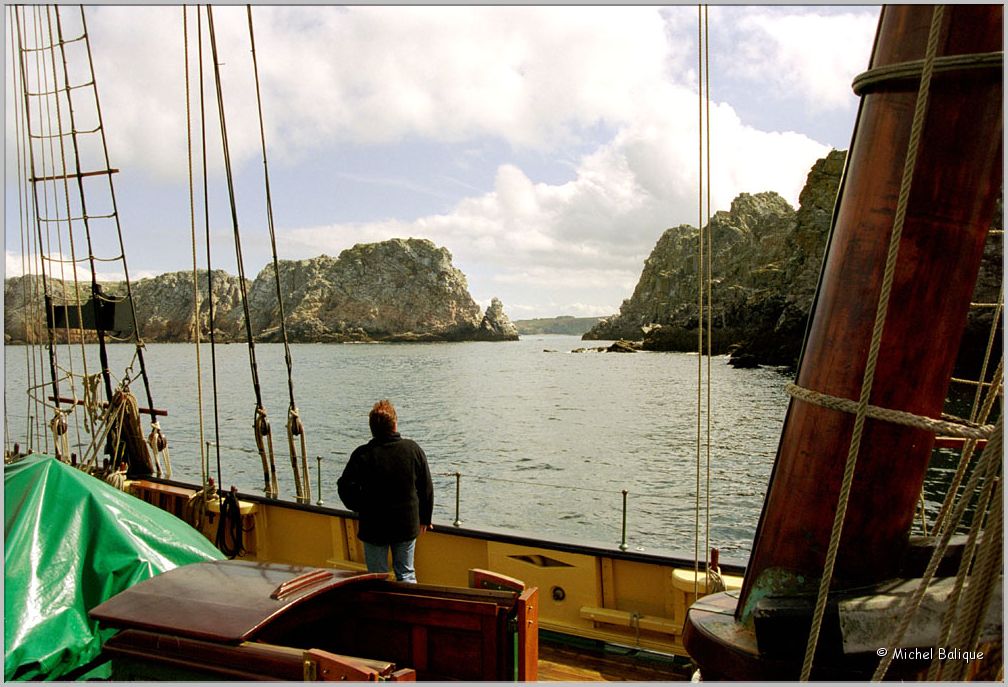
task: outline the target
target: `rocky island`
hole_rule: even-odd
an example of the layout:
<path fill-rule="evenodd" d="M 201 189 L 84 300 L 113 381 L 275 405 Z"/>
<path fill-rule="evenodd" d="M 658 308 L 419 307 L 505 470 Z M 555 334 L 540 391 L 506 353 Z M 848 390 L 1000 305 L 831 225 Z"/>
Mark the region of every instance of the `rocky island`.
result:
<path fill-rule="evenodd" d="M 812 166 L 801 194 L 797 211 L 777 193 L 739 194 L 728 211 L 715 212 L 709 223 L 711 247 L 711 351 L 716 355 L 731 353 L 731 362 L 739 366 L 769 365 L 794 366 L 799 356 L 826 249 L 834 207 L 847 152 L 835 150 Z M 637 287 L 615 315 L 605 318 L 582 337 L 587 340 L 638 340 L 644 350 L 696 351 L 699 327 L 697 246 L 699 230 L 691 225 L 682 225 L 665 230 L 646 260 Z M 990 235 L 973 301 L 992 304 L 998 300 L 1003 251 L 999 235 Z M 982 357 L 989 334 L 992 309 L 971 311 L 960 357 L 960 366 Z M 994 218 L 993 229 L 1002 229 L 1002 213 L 1000 204 Z"/>
<path fill-rule="evenodd" d="M 410 238 L 355 245 L 335 258 L 325 255 L 310 259 L 278 262 L 288 340 L 294 342 L 495 341 L 518 340 L 518 332 L 496 297 L 484 313 L 469 293 L 465 275 L 453 266 L 450 251 L 427 240 Z M 185 342 L 195 340 L 196 323 L 191 272 L 173 272 L 131 283 L 141 335 L 146 342 Z M 214 297 L 214 334 L 217 342 L 245 341 L 246 334 L 239 278 L 222 271 L 201 271 L 197 276 L 200 298 L 199 336 L 206 342 L 210 332 L 208 300 L 211 285 Z M 41 289 L 35 276 L 7 279 L 5 283 L 5 341 L 11 343 L 44 341 L 47 335 L 27 324 L 26 312 L 40 312 Z M 246 284 L 252 333 L 257 341 L 281 342 L 280 307 L 272 263 Z M 72 286 L 54 282 L 52 289 L 57 301 L 72 302 Z M 107 283 L 102 285 L 106 294 L 121 296 L 126 292 L 125 283 Z M 90 291 L 90 284 L 80 286 L 84 301 Z"/>

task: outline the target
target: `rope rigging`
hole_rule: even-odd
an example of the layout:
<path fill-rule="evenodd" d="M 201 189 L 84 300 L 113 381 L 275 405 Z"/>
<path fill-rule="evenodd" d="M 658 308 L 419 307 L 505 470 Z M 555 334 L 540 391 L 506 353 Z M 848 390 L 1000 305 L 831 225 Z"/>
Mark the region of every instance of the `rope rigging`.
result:
<path fill-rule="evenodd" d="M 290 401 L 286 426 L 290 459 L 293 472 L 297 501 L 303 503 L 311 503 L 311 493 L 304 428 L 295 401 L 291 358 L 286 326 L 286 321 L 281 288 L 267 159 L 263 114 L 259 75 L 256 54 L 251 5 L 246 5 L 254 77 L 255 81 L 266 198 L 267 222 L 269 232 L 274 276 L 287 375 L 288 390 Z M 295 444 L 295 437 L 300 437 L 300 475 Z M 275 473 L 272 478 L 275 489 Z"/>
<path fill-rule="evenodd" d="M 109 367 L 106 342 L 117 338 L 102 319 L 120 302 L 130 309 L 133 340 L 149 407 L 154 408 L 136 315 L 132 307 L 132 286 L 125 258 L 112 174 L 108 155 L 85 15 L 80 7 L 80 35 L 65 39 L 61 7 L 12 8 L 12 32 L 16 32 L 17 59 L 11 58 L 21 86 L 21 98 L 14 98 L 18 135 L 19 169 L 31 186 L 18 193 L 23 217 L 34 214 L 35 251 L 31 251 L 22 234 L 23 253 L 34 252 L 44 308 L 49 357 L 52 415 L 48 426 L 54 437 L 56 457 L 68 461 L 68 418 L 73 414 L 78 446 L 83 446 L 79 415 L 72 412 L 75 407 L 94 405 L 87 361 L 85 327 L 94 328 L 105 396 L 111 408 L 116 394 Z M 103 260 L 96 254 L 96 230 L 105 224 L 114 226 L 118 247 L 117 256 L 103 259 L 118 264 L 123 272 L 126 295 L 121 299 L 105 294 L 97 280 L 96 263 Z M 131 474 L 149 474 L 153 471 L 147 443 L 142 441 L 127 448 L 109 442 L 104 449 L 115 461 L 124 460 Z M 110 212 L 92 212 L 85 192 L 84 177 L 102 178 Z M 85 77 L 81 83 L 71 83 L 66 45 L 80 42 L 87 57 Z M 78 93 L 93 97 L 94 127 L 79 127 Z M 82 304 L 78 264 L 86 261 L 90 269 L 91 302 Z M 57 332 L 67 345 L 69 363 L 64 367 L 58 360 Z M 77 375 L 71 345 L 79 342 L 84 374 Z M 163 433 L 154 421 L 152 425 L 153 445 L 168 448 Z M 88 257 L 78 257 L 75 227 L 84 234 Z M 61 371 L 68 367 L 69 399 L 60 394 Z M 85 431 L 96 429 L 94 412 L 83 413 Z M 82 156 L 83 138 L 90 135 L 90 158 Z M 38 341 L 38 336 L 26 328 L 25 340 Z M 49 407 L 45 397 L 35 399 L 38 407 Z M 78 381 L 85 388 L 83 401 L 76 390 Z M 71 255 L 64 258 L 64 231 Z M 68 263 L 72 269 L 72 286 L 65 271 Z M 32 31 L 27 25 L 29 10 L 33 19 Z M 70 181 L 75 180 L 75 192 L 71 194 Z M 160 475 L 159 453 L 154 454 Z M 47 265 L 59 270 L 59 279 Z M 65 401 L 71 404 L 68 410 L 61 406 Z M 96 169 L 86 169 L 86 164 L 94 164 Z"/>
<path fill-rule="evenodd" d="M 201 335 L 200 303 L 198 281 L 196 226 L 195 215 L 196 211 L 194 194 L 192 149 L 193 145 L 190 82 L 190 68 L 188 18 L 188 9 L 183 5 L 183 41 L 185 90 L 188 187 L 190 211 L 190 227 L 192 250 L 193 280 L 193 321 L 192 334 L 195 346 L 198 429 L 198 444 L 200 453 L 201 485 L 203 489 L 199 494 L 204 494 L 210 481 L 209 472 L 208 455 L 204 448 L 204 420 L 202 374 L 200 343 Z M 202 510 L 198 514 L 199 519 L 189 522 L 202 522 Z M 200 11 L 197 7 L 197 19 Z"/>
<path fill-rule="evenodd" d="M 933 9 L 922 74 L 917 95 L 896 210 L 875 317 L 870 344 L 859 397 L 855 410 L 855 418 L 823 571 L 819 581 L 817 597 L 800 677 L 801 681 L 809 681 L 837 555 L 859 451 L 877 364 L 883 330 L 887 316 L 894 274 L 919 145 L 930 92 L 930 83 L 938 47 L 938 42 L 944 9 L 940 4 Z"/>
<path fill-rule="evenodd" d="M 276 498 L 279 492 L 272 435 L 268 415 L 263 403 L 249 307 L 232 163 L 229 144 L 219 59 L 212 7 L 207 7 L 207 25 L 214 71 L 214 82 L 231 219 L 252 382 L 256 401 L 253 422 L 253 431 L 263 470 L 264 491 L 268 497 Z M 294 396 L 292 364 L 286 326 L 276 242 L 265 135 L 265 128 L 251 7 L 247 5 L 246 10 L 258 115 L 266 200 L 267 224 L 269 230 L 275 291 L 279 307 L 280 325 L 284 347 L 289 403 L 286 431 L 297 500 L 302 503 L 310 503 L 311 491 L 304 426 Z M 202 30 L 198 27 L 200 51 L 200 113 L 203 124 L 204 213 L 207 213 L 207 173 L 205 144 L 206 136 L 202 78 Z M 212 284 L 209 295 L 211 352 L 214 352 L 213 293 Z M 210 265 L 209 220 L 206 214 L 208 279 L 212 273 Z M 214 360 L 215 420 L 217 415 L 216 365 Z M 187 66 L 186 77 L 187 114 L 190 97 Z M 220 441 L 217 441 L 218 477 L 220 481 Z M 198 313 L 198 289 L 195 296 Z M 201 16 L 197 8 L 197 19 Z M 192 198 L 190 202 L 195 214 Z"/>
<path fill-rule="evenodd" d="M 266 496 L 276 498 L 278 494 L 272 436 L 267 414 L 262 402 L 262 397 L 255 352 L 254 338 L 252 333 L 240 234 L 235 196 L 233 173 L 229 148 L 218 55 L 212 7 L 207 6 L 208 27 L 214 71 L 217 105 L 223 151 L 225 174 L 227 184 L 237 264 L 239 275 L 239 283 L 247 341 L 251 374 L 256 403 L 253 422 L 254 435 L 262 463 Z"/>
<path fill-rule="evenodd" d="M 27 159 L 29 166 L 29 180 L 35 180 L 37 167 L 35 149 L 32 143 L 32 108 L 29 96 L 30 90 L 28 83 L 28 66 L 25 60 L 24 32 L 21 13 L 14 7 L 14 16 L 17 33 L 19 61 L 18 69 L 22 86 L 23 108 L 26 141 L 28 150 Z M 59 410 L 59 391 L 56 372 L 56 349 L 52 327 L 47 328 L 50 377 L 54 402 Z M 44 243 L 41 224 L 38 220 L 41 205 L 37 183 L 31 182 L 31 205 L 35 211 L 35 232 L 37 236 L 37 254 L 42 255 Z M 44 262 L 40 260 L 38 264 L 47 306 L 51 308 L 51 289 Z M 45 70 L 36 63 L 36 74 L 43 74 Z M 36 13 L 36 40 L 38 40 L 38 17 Z"/>
<path fill-rule="evenodd" d="M 212 386 L 214 403 L 215 452 L 218 481 L 218 485 L 222 480 L 220 445 L 219 396 L 217 378 L 215 320 L 211 242 L 209 215 L 209 184 L 207 162 L 207 155 L 205 93 L 202 16 L 197 6 L 198 63 L 200 102 L 201 141 L 204 223 L 207 266 L 208 312 L 209 336 L 211 352 Z M 194 281 L 198 277 L 194 273 Z M 197 321 L 200 316 L 197 311 Z"/>
<path fill-rule="evenodd" d="M 711 390 L 712 326 L 712 249 L 711 226 L 710 90 L 709 27 L 708 6 L 698 4 L 697 44 L 698 66 L 698 242 L 697 265 L 697 311 L 698 315 L 697 338 L 696 439 L 694 562 L 694 596 L 701 596 L 699 563 L 700 559 L 700 513 L 704 510 L 704 553 L 710 556 L 705 565 L 706 579 L 703 593 L 711 593 L 724 585 L 716 569 L 716 562 L 710 543 L 710 500 L 712 408 Z M 701 472 L 706 465 L 704 484 L 701 489 Z M 701 508 L 701 490 L 705 501 Z"/>

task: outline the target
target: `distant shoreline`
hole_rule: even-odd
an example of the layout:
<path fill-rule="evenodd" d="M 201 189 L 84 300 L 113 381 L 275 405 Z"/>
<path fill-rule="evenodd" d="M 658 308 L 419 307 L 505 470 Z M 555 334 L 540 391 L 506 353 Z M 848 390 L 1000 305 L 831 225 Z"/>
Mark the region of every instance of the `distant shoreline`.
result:
<path fill-rule="evenodd" d="M 599 317 L 558 316 L 550 318 L 539 318 L 519 320 L 512 320 L 520 335 L 556 334 L 582 336 L 598 323 L 603 318 Z"/>

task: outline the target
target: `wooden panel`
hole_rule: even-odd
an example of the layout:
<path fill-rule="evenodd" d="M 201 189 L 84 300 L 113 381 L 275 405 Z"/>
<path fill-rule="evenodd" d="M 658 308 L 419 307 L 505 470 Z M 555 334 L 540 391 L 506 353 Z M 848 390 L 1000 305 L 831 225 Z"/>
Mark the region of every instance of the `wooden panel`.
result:
<path fill-rule="evenodd" d="M 538 677 L 538 612 L 539 604 L 538 589 L 533 587 L 525 590 L 518 599 L 517 612 L 517 619 L 518 631 L 517 635 L 519 661 L 517 678 L 521 681 L 536 681 Z"/>
<path fill-rule="evenodd" d="M 615 570 L 614 561 L 610 558 L 600 558 L 600 573 L 601 595 L 604 607 L 615 607 L 617 600 L 616 593 Z"/>
<path fill-rule="evenodd" d="M 133 676 L 139 678 L 154 665 L 160 666 L 159 674 L 180 679 L 202 674 L 205 678 L 253 680 L 269 680 L 300 681 L 308 678 L 332 681 L 373 681 L 393 677 L 397 667 L 391 662 L 341 655 L 315 649 L 308 650 L 251 642 L 245 642 L 235 646 L 200 640 L 180 638 L 163 634 L 136 630 L 125 630 L 105 643 L 105 653 L 115 661 L 130 659 L 142 675 Z M 400 679 L 410 677 L 408 672 L 400 675 Z"/>
<path fill-rule="evenodd" d="M 494 542 L 488 542 L 489 569 L 522 580 L 530 587 L 534 586 L 540 589 L 541 598 L 540 611 L 541 622 L 547 618 L 554 623 L 575 627 L 591 626 L 578 615 L 581 606 L 600 606 L 600 568 L 596 557 L 561 551 L 545 551 L 526 546 Z"/>
<path fill-rule="evenodd" d="M 420 680 L 490 680 L 513 679 L 513 669 L 509 675 L 507 668 L 514 664 L 506 620 L 517 596 L 509 592 L 447 588 L 377 581 L 364 590 L 350 585 L 334 589 L 317 599 L 318 603 L 304 605 L 297 614 L 289 613 L 264 626 L 256 637 L 259 641 L 305 647 L 311 646 L 336 653 L 387 659 L 402 667 L 414 668 Z"/>
<path fill-rule="evenodd" d="M 131 494 L 176 516 L 181 519 L 185 519 L 189 498 L 196 492 L 192 489 L 142 480 L 129 481 L 128 489 Z"/>

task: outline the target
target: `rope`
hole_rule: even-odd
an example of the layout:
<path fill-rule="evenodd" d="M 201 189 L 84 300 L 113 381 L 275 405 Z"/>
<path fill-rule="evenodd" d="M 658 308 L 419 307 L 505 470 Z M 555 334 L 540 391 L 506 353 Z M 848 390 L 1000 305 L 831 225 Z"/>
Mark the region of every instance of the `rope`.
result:
<path fill-rule="evenodd" d="M 303 424 L 299 416 L 294 396 L 294 387 L 292 371 L 292 363 L 286 327 L 286 321 L 280 279 L 268 168 L 260 84 L 255 45 L 251 5 L 246 5 L 257 102 L 266 199 L 267 223 L 269 232 L 277 300 L 279 308 L 280 327 L 284 346 L 284 356 L 287 372 L 287 379 L 290 403 L 289 407 L 287 429 L 291 463 L 293 469 L 297 501 L 307 504 L 311 499 L 311 491 L 307 460 L 306 442 Z M 301 460 L 301 473 L 300 477 L 293 436 L 300 436 Z"/>
<path fill-rule="evenodd" d="M 217 489 L 211 477 L 202 488 L 189 497 L 184 510 L 185 520 L 198 530 L 202 531 L 203 522 L 209 501 L 217 495 Z"/>
<path fill-rule="evenodd" d="M 711 551 L 710 538 L 710 520 L 711 504 L 710 500 L 712 407 L 711 388 L 712 332 L 712 265 L 711 188 L 710 101 L 710 77 L 708 6 L 704 5 L 705 92 L 706 139 L 707 212 L 706 216 L 707 236 L 707 254 L 706 273 L 707 299 L 706 411 L 706 466 L 705 489 L 706 502 L 705 509 L 705 551 L 709 556 Z M 724 590 L 724 585 L 718 574 L 716 581 L 721 583 L 721 589 L 712 589 L 711 566 L 708 558 L 707 573 L 707 593 Z"/>
<path fill-rule="evenodd" d="M 156 419 L 151 422 L 151 431 L 148 437 L 148 441 L 153 453 L 158 477 L 162 477 L 162 470 L 159 458 L 164 460 L 164 477 L 169 480 L 172 475 L 172 469 L 170 459 L 170 454 L 167 440 L 162 431 L 158 421 Z"/>
<path fill-rule="evenodd" d="M 212 7 L 207 5 L 208 26 L 214 70 L 218 111 L 229 200 L 241 296 L 252 380 L 256 400 L 255 419 L 254 426 L 257 444 L 265 462 L 260 433 L 260 417 L 265 421 L 266 412 L 262 402 L 262 397 L 255 353 L 254 338 L 252 333 L 245 274 L 235 196 L 233 172 L 230 156 L 218 55 L 213 19 Z M 275 464 L 271 437 L 269 443 L 269 466 L 264 465 L 265 491 L 268 495 L 276 496 L 277 488 L 275 477 Z M 268 432 L 268 422 L 265 426 Z"/>
<path fill-rule="evenodd" d="M 950 525 L 944 529 L 930 559 L 917 589 L 900 610 L 902 615 L 900 623 L 891 639 L 890 644 L 894 647 L 900 644 L 945 553 L 952 535 L 962 518 L 972 495 L 982 479 L 986 483 L 993 478 L 1001 464 L 1003 447 L 1003 418 L 999 416 L 995 432 L 983 451 L 978 466 L 968 481 L 963 493 L 952 512 Z M 889 651 L 879 664 L 872 677 L 872 681 L 879 681 L 883 679 L 895 655 L 895 651 Z"/>
<path fill-rule="evenodd" d="M 83 6 L 79 6 L 82 29 L 82 36 L 86 51 L 91 78 L 90 85 L 93 92 L 98 129 L 102 131 L 101 139 L 104 165 L 104 170 L 109 170 L 107 174 L 108 190 L 111 203 L 111 214 L 114 220 L 118 242 L 119 258 L 123 270 L 126 293 L 132 324 L 136 355 L 139 361 L 148 408 L 155 408 L 144 359 L 140 328 L 135 309 L 130 276 L 125 251 L 121 225 L 118 213 L 117 203 L 104 127 L 99 95 L 95 78 L 90 42 Z M 56 14 L 59 39 L 63 41 L 62 32 L 60 28 L 58 8 Z M 83 179 L 79 175 L 77 179 L 83 197 Z M 72 126 L 76 127 L 72 117 L 73 109 L 70 108 Z M 67 94 L 68 102 L 70 90 L 68 85 Z M 66 69 L 66 61 L 64 52 L 64 69 Z M 81 172 L 78 161 L 77 172 Z M 84 210 L 83 199 L 80 209 Z M 92 271 L 95 265 L 92 260 Z M 76 148 L 76 132 L 74 138 Z M 85 218 L 85 228 L 88 220 Z M 93 250 L 88 251 L 93 255 Z"/>
<path fill-rule="evenodd" d="M 222 497 L 220 505 L 220 515 L 215 544 L 228 558 L 232 559 L 240 555 L 244 550 L 242 538 L 243 532 L 240 507 L 237 497 L 236 491 L 233 489 Z"/>
<path fill-rule="evenodd" d="M 303 503 L 311 503 L 311 493 L 310 476 L 308 472 L 306 454 L 306 440 L 303 425 L 296 408 L 290 407 L 288 414 L 287 431 L 288 445 L 294 476 L 297 501 Z M 300 440 L 300 453 L 302 460 L 300 469 L 296 459 L 297 453 L 294 438 L 296 435 Z"/>
<path fill-rule="evenodd" d="M 253 424 L 255 438 L 258 452 L 261 458 L 265 485 L 264 491 L 267 497 L 274 498 L 278 497 L 278 489 L 271 430 L 265 410 L 260 407 L 256 407 Z"/>
<path fill-rule="evenodd" d="M 203 68 L 202 13 L 197 6 L 197 25 L 198 47 L 200 110 L 203 200 L 206 258 L 207 262 L 208 310 L 209 337 L 211 353 L 211 370 L 214 413 L 215 448 L 218 485 L 222 482 L 222 471 L 220 447 L 219 399 L 217 377 L 214 298 L 211 253 L 211 238 L 209 217 L 207 152 L 204 73 Z"/>
<path fill-rule="evenodd" d="M 801 681 L 809 680 L 838 550 L 868 407 L 868 402 L 874 379 L 884 325 L 886 320 L 895 269 L 919 145 L 928 103 L 930 84 L 944 9 L 942 5 L 936 5 L 933 11 L 921 80 L 916 102 L 895 216 L 866 364 L 861 391 L 855 414 L 855 420 L 823 572 L 820 581 L 812 624 L 801 671 Z"/>
<path fill-rule="evenodd" d="M 27 79 L 27 69 L 25 63 L 23 39 L 24 35 L 21 24 L 21 14 L 15 10 L 14 15 L 18 40 L 20 74 L 24 101 L 22 111 L 24 115 L 26 135 L 30 138 L 32 128 L 31 107 L 27 94 L 29 90 Z M 58 399 L 59 393 L 56 378 L 56 348 L 54 341 L 52 328 L 47 327 L 49 359 L 53 390 L 53 396 Z M 39 213 L 40 208 L 37 184 L 31 184 L 32 202 L 35 212 L 35 226 L 37 237 L 37 254 L 41 254 L 43 250 L 43 239 Z M 43 262 L 39 260 L 38 265 L 42 279 L 43 292 L 48 297 L 50 293 L 49 279 Z M 36 163 L 34 150 L 29 141 L 27 158 L 30 164 L 30 179 L 36 178 Z M 45 73 L 42 68 L 36 63 L 36 74 Z M 46 438 L 46 450 L 48 450 L 48 434 L 43 434 Z M 38 25 L 38 16 L 36 8 L 36 28 Z"/>
<path fill-rule="evenodd" d="M 710 140 L 709 25 L 707 5 L 698 5 L 698 228 L 698 301 L 697 411 L 695 503 L 694 594 L 699 596 L 700 521 L 701 465 L 706 463 L 706 477 L 704 485 L 705 503 L 705 551 L 710 551 L 711 387 L 711 362 L 712 316 L 711 312 L 712 274 L 711 256 L 712 252 L 710 172 L 711 165 Z M 703 391 L 706 387 L 706 454 L 702 449 L 704 406 Z M 706 385 L 704 380 L 705 320 L 706 319 Z M 704 211 L 704 193 L 706 187 L 706 221 Z M 705 276 L 706 280 L 706 318 L 705 317 Z M 707 245 L 705 261 L 705 236 Z"/>
<path fill-rule="evenodd" d="M 193 142 L 192 130 L 189 41 L 187 16 L 189 10 L 183 5 L 184 59 L 187 149 L 188 177 L 193 274 L 193 299 L 194 305 L 193 328 L 193 337 L 195 345 L 197 401 L 201 476 L 201 484 L 205 490 L 208 484 L 209 472 L 208 456 L 204 450 L 203 396 L 200 347 L 201 332 L 199 287 L 198 282 L 197 251 L 193 170 L 193 156 L 192 152 Z"/>
<path fill-rule="evenodd" d="M 702 75 L 703 71 L 703 56 L 702 52 L 703 38 L 702 6 L 698 5 L 697 41 L 698 73 L 698 229 L 697 300 L 698 328 L 697 333 L 698 341 L 696 403 L 696 443 L 694 556 L 694 596 L 699 597 L 699 583 L 700 499 L 702 396 L 702 362 L 704 330 L 703 325 L 703 282 L 702 278 L 704 263 L 703 224 L 703 89 Z"/>
<path fill-rule="evenodd" d="M 997 335 L 998 323 L 1001 318 L 1003 310 L 1003 289 L 999 293 L 994 314 L 992 318 L 987 345 L 985 352 L 982 366 L 978 378 L 978 384 L 973 403 L 970 419 L 976 421 L 976 415 L 983 392 L 983 380 L 985 380 L 989 363 L 992 356 L 993 348 L 995 341 L 997 341 Z M 1003 364 L 1003 355 L 1001 361 Z"/>
<path fill-rule="evenodd" d="M 67 231 L 71 255 L 71 265 L 74 285 L 73 294 L 77 309 L 80 337 L 81 357 L 85 375 L 87 375 L 87 357 L 84 352 L 83 318 L 80 295 L 76 252 L 71 220 L 69 183 L 67 176 L 63 175 L 62 183 L 63 201 L 67 216 Z M 52 78 L 52 94 L 57 100 L 55 111 L 57 133 L 62 134 L 63 129 L 61 108 L 58 102 L 56 59 L 50 59 Z M 64 301 L 66 294 L 66 286 L 65 267 L 62 260 L 63 256 L 62 234 L 58 222 L 56 228 L 59 247 L 61 281 L 63 286 Z M 64 324 L 66 342 L 71 374 L 73 374 L 73 358 L 69 322 L 68 317 Z M 66 142 L 64 136 L 59 135 L 60 169 L 66 171 Z M 54 171 L 56 168 L 56 156 L 53 147 L 53 138 L 48 140 Z M 49 42 L 52 43 L 52 22 L 50 17 L 52 10 L 47 8 Z M 46 97 L 45 102 L 48 122 L 53 121 L 50 109 L 50 98 Z M 81 444 L 80 425 L 76 417 L 74 423 L 77 436 L 77 443 Z M 50 49 L 51 56 L 56 56 Z"/>
<path fill-rule="evenodd" d="M 122 467 L 125 463 L 120 463 L 118 468 L 114 466 L 112 466 L 109 473 L 104 477 L 104 481 L 119 490 L 126 491 L 126 470 Z"/>
<path fill-rule="evenodd" d="M 976 514 L 971 525 L 965 546 L 962 553 L 952 591 L 946 604 L 946 611 L 944 615 L 937 645 L 944 646 L 948 638 L 960 604 L 960 595 L 967 578 L 975 553 L 977 540 L 983 519 L 982 514 L 988 510 L 994 480 L 985 480 L 975 511 Z M 937 655 L 929 666 L 928 675 L 930 680 L 937 680 L 941 671 L 940 662 Z"/>
<path fill-rule="evenodd" d="M 934 419 L 904 411 L 887 409 L 872 405 L 865 405 L 864 417 L 939 433 L 946 436 L 977 440 L 987 440 L 993 431 L 993 425 L 971 426 L 965 423 Z M 859 402 L 818 392 L 789 383 L 785 388 L 788 394 L 800 400 L 834 410 L 855 414 L 859 413 Z"/>
<path fill-rule="evenodd" d="M 985 615 L 995 588 L 1001 584 L 1001 571 L 1003 563 L 1003 480 L 996 478 L 997 486 L 993 501 L 993 508 L 989 516 L 980 555 L 975 564 L 973 580 L 979 584 L 971 584 L 964 613 L 960 619 L 959 630 L 954 640 L 957 646 L 964 646 L 974 650 L 977 646 Z M 961 657 L 952 661 L 952 674 L 949 679 L 960 681 L 965 679 L 967 664 Z"/>
<path fill-rule="evenodd" d="M 504 478 L 490 477 L 479 475 L 466 476 L 466 478 L 480 481 L 491 481 L 522 485 L 534 487 L 544 487 L 606 494 L 621 493 L 621 491 L 578 486 L 574 486 L 569 484 L 564 485 L 544 483 L 540 481 L 518 480 Z M 456 472 L 442 472 L 440 473 L 432 473 L 432 476 L 456 478 Z"/>
<path fill-rule="evenodd" d="M 69 460 L 69 450 L 67 436 L 68 425 L 66 415 L 58 406 L 55 410 L 54 415 L 49 424 L 54 439 L 55 453 L 57 459 L 66 462 Z"/>
<path fill-rule="evenodd" d="M 871 69 L 855 77 L 852 86 L 854 93 L 859 96 L 875 90 L 877 86 L 886 83 L 915 80 L 921 78 L 925 60 L 915 60 Z M 977 69 L 1000 69 L 1003 64 L 1003 51 L 943 56 L 934 59 L 933 73 L 945 73 Z"/>
<path fill-rule="evenodd" d="M 28 178 L 24 148 L 27 144 L 25 133 L 22 123 L 20 98 L 12 97 L 14 112 L 17 172 L 19 225 L 21 252 L 21 279 L 22 302 L 27 312 L 30 304 L 36 301 L 29 298 L 29 284 L 35 281 L 29 278 L 27 266 L 27 256 L 30 252 L 30 229 L 27 210 L 28 200 L 28 192 L 23 180 Z M 29 383 L 34 384 L 37 380 L 33 354 L 35 341 L 35 337 L 29 334 L 28 327 L 29 318 L 26 311 L 25 322 L 25 357 L 26 373 Z M 19 35 L 15 35 L 16 8 L 10 7 L 11 21 L 9 21 L 11 46 L 20 45 Z M 33 397 L 29 394 L 26 400 L 27 417 L 26 434 L 29 443 L 27 448 L 31 447 L 32 432 L 30 423 Z M 11 50 L 12 74 L 18 74 L 20 60 L 16 57 L 22 53 Z"/>
<path fill-rule="evenodd" d="M 934 532 L 939 532 L 944 524 L 945 518 L 960 485 L 968 465 L 975 451 L 977 443 L 975 440 L 968 440 L 963 448 L 957 469 L 935 521 L 933 528 Z M 975 418 L 984 422 L 989 417 L 995 402 L 999 399 L 1000 395 L 997 390 L 1000 387 L 1003 373 L 1003 358 L 996 369 L 992 378 L 992 385 L 989 393 Z"/>

